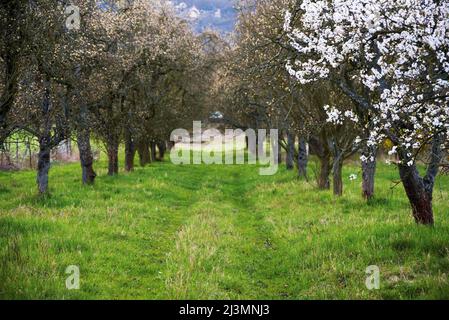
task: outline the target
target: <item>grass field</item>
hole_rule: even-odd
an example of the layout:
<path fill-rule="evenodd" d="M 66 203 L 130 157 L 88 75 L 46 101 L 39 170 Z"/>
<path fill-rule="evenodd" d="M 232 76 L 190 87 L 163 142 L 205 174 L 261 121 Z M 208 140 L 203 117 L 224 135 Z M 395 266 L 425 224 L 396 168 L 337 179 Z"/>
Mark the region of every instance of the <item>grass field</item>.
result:
<path fill-rule="evenodd" d="M 95 165 L 99 176 L 94 187 L 81 187 L 79 164 L 53 166 L 50 177 L 51 196 L 42 199 L 36 195 L 35 172 L 0 173 L 0 298 L 5 299 L 319 299 L 402 299 L 449 298 L 449 177 L 438 177 L 434 202 L 436 221 L 435 228 L 415 226 L 401 186 L 393 187 L 398 178 L 395 166 L 380 165 L 376 182 L 376 199 L 368 204 L 361 199 L 359 167 L 348 165 L 344 169 L 345 194 L 341 199 L 334 198 L 330 191 L 318 191 L 313 184 L 297 180 L 295 174 L 282 168 L 276 176 L 259 177 L 256 166 L 175 166 L 168 162 L 157 163 L 129 174 L 122 173 L 117 177 L 106 177 L 106 163 L 100 162 Z M 365 285 L 365 270 L 370 264 L 380 267 L 380 289 L 369 291 Z M 66 269 L 69 265 L 80 266 L 80 290 L 66 290 Z M 358 181 L 348 181 L 351 173 L 358 173 Z"/>

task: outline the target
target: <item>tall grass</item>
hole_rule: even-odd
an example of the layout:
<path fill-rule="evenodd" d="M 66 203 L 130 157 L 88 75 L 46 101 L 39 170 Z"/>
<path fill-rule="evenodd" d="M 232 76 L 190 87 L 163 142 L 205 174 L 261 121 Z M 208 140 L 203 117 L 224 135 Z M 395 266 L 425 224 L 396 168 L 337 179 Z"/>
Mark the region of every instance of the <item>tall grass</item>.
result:
<path fill-rule="evenodd" d="M 81 187 L 79 166 L 75 164 L 54 166 L 50 173 L 51 195 L 45 198 L 38 197 L 35 188 L 35 174 L 31 171 L 0 173 L 0 298 L 9 299 L 261 299 L 408 299 L 449 298 L 449 205 L 448 201 L 449 177 L 440 176 L 437 181 L 434 205 L 437 225 L 431 228 L 414 225 L 408 202 L 401 187 L 394 187 L 398 177 L 394 166 L 380 165 L 376 180 L 376 199 L 368 204 L 361 197 L 361 180 L 349 181 L 349 174 L 359 172 L 358 165 L 350 164 L 344 168 L 345 192 L 342 198 L 334 198 L 330 191 L 318 191 L 313 184 L 298 180 L 295 174 L 282 169 L 276 176 L 260 177 L 256 166 L 226 166 L 186 165 L 176 166 L 166 162 L 153 164 L 129 174 L 123 172 L 117 177 L 106 177 L 106 163 L 100 162 L 96 164 L 99 175 L 94 187 Z M 80 290 L 67 290 L 65 286 L 65 268 L 70 265 L 80 266 Z M 380 269 L 380 290 L 370 290 L 365 287 L 365 268 L 376 264 Z"/>

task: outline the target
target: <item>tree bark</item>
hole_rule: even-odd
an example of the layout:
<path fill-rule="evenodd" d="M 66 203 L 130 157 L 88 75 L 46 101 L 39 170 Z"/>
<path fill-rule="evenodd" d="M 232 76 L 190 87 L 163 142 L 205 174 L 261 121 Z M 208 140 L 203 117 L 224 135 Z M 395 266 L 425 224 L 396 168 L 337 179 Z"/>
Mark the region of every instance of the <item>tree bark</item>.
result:
<path fill-rule="evenodd" d="M 96 174 L 93 168 L 93 157 L 90 140 L 90 133 L 88 111 L 87 107 L 80 94 L 78 92 L 78 96 L 80 99 L 80 108 L 78 120 L 77 137 L 77 143 L 79 152 L 80 162 L 82 170 L 82 183 L 86 185 L 94 184 Z"/>
<path fill-rule="evenodd" d="M 152 162 L 157 161 L 156 143 L 157 142 L 152 141 L 153 142 L 150 142 L 151 159 Z"/>
<path fill-rule="evenodd" d="M 136 150 L 134 142 L 130 133 L 128 132 L 126 133 L 125 142 L 125 171 L 130 172 L 134 170 L 134 161 Z"/>
<path fill-rule="evenodd" d="M 51 150 L 50 141 L 50 137 L 46 136 L 39 139 L 38 167 L 37 170 L 37 181 L 38 189 L 40 194 L 44 194 L 48 193 L 48 176 L 50 168 L 50 156 Z"/>
<path fill-rule="evenodd" d="M 278 153 L 277 160 L 278 166 L 280 163 L 281 165 L 283 161 L 282 152 L 283 149 L 281 145 L 281 139 L 278 139 L 277 144 L 277 149 Z"/>
<path fill-rule="evenodd" d="M 426 174 L 422 179 L 415 164 L 409 166 L 405 163 L 410 160 L 406 155 L 407 151 L 403 150 L 399 150 L 399 160 L 400 158 L 399 170 L 400 176 L 406 193 L 412 208 L 413 216 L 417 224 L 430 225 L 434 225 L 433 208 L 432 210 L 433 191 L 435 179 L 439 171 L 439 167 L 443 157 L 443 152 L 441 146 L 444 136 L 437 134 L 432 138 L 432 146 L 430 154 L 430 159 Z"/>
<path fill-rule="evenodd" d="M 89 130 L 84 130 L 80 129 L 77 135 L 77 143 L 79 152 L 80 160 L 82 171 L 82 183 L 88 185 L 94 184 L 94 181 L 96 177 L 96 174 L 93 168 L 93 158 L 90 141 L 90 134 Z"/>
<path fill-rule="evenodd" d="M 408 166 L 405 164 L 399 164 L 399 171 L 402 182 L 406 193 L 412 208 L 413 216 L 417 224 L 432 225 L 434 224 L 433 212 L 432 207 L 432 194 L 427 191 L 424 184 L 424 181 L 419 175 L 416 165 Z"/>
<path fill-rule="evenodd" d="M 108 175 L 113 176 L 118 174 L 118 167 L 119 169 L 118 162 L 118 154 L 119 144 L 117 139 L 112 139 L 107 142 L 108 166 Z"/>
<path fill-rule="evenodd" d="M 330 181 L 329 177 L 331 172 L 331 153 L 329 149 L 329 144 L 324 132 L 319 135 L 315 136 L 310 136 L 309 139 L 310 153 L 316 155 L 319 160 L 320 164 L 318 175 L 316 176 L 318 187 L 319 189 L 324 190 L 330 189 Z M 301 149 L 306 150 L 306 146 Z M 305 146 L 305 143 L 302 145 Z"/>
<path fill-rule="evenodd" d="M 307 174 L 308 156 L 307 145 L 306 140 L 302 137 L 299 138 L 298 159 L 297 161 L 298 165 L 298 173 L 299 177 L 303 177 L 307 180 L 308 179 Z"/>
<path fill-rule="evenodd" d="M 317 180 L 318 186 L 319 189 L 324 190 L 330 189 L 330 182 L 329 178 L 331 171 L 330 161 L 330 157 L 328 156 L 326 157 L 319 157 L 320 164 L 320 168 Z"/>
<path fill-rule="evenodd" d="M 374 196 L 375 180 L 375 176 L 377 161 L 377 146 L 366 146 L 363 153 L 368 159 L 368 161 L 362 163 L 362 194 L 363 198 L 367 200 L 371 200 Z M 371 157 L 374 157 L 373 161 L 372 162 Z"/>
<path fill-rule="evenodd" d="M 149 143 L 141 141 L 137 144 L 137 150 L 139 157 L 140 166 L 144 167 L 145 166 L 151 162 L 150 147 Z"/>
<path fill-rule="evenodd" d="M 294 168 L 294 164 L 295 144 L 295 135 L 288 131 L 287 134 L 287 151 L 286 166 L 287 170 L 293 170 Z"/>
<path fill-rule="evenodd" d="M 44 75 L 44 79 L 43 81 L 45 90 L 44 90 L 41 108 L 42 113 L 43 117 L 43 130 L 40 136 L 38 137 L 39 141 L 38 166 L 37 167 L 37 180 L 38 190 L 40 194 L 44 194 L 48 193 L 48 175 L 50 168 L 50 163 L 51 151 L 52 147 L 57 145 L 56 141 L 52 141 L 51 133 L 51 129 L 52 125 L 50 119 L 49 114 L 51 107 L 50 78 L 46 75 Z"/>
<path fill-rule="evenodd" d="M 343 192 L 343 185 L 342 174 L 343 160 L 341 154 L 338 155 L 338 156 L 334 158 L 333 169 L 333 192 L 335 196 L 342 196 Z"/>
<path fill-rule="evenodd" d="M 165 156 L 166 149 L 166 145 L 165 141 L 160 141 L 157 145 L 159 152 L 159 156 L 158 161 L 163 161 Z"/>

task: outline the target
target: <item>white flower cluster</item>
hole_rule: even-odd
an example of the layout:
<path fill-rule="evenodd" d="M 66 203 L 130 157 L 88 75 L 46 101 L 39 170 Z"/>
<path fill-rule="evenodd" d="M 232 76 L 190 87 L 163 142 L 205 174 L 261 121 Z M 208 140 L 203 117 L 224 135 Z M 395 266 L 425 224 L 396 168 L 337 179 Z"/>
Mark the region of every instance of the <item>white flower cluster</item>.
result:
<path fill-rule="evenodd" d="M 403 159 L 408 165 L 413 165 L 413 153 L 421 147 L 421 142 L 437 134 L 449 136 L 449 1 L 422 0 L 302 0 L 298 21 L 292 27 L 292 16 L 288 11 L 285 17 L 284 29 L 288 35 L 290 43 L 297 53 L 295 59 L 287 62 L 286 67 L 288 72 L 302 83 L 308 83 L 322 79 L 339 80 L 341 69 L 350 64 L 357 67 L 351 69 L 351 79 L 363 84 L 370 94 L 370 112 L 371 132 L 368 143 L 378 143 L 388 137 L 408 156 Z M 328 107 L 326 111 L 328 115 L 328 121 L 338 125 L 345 117 L 357 122 L 355 115 Z"/>
<path fill-rule="evenodd" d="M 346 110 L 345 112 L 341 112 L 338 108 L 329 106 L 330 105 L 326 105 L 323 107 L 328 117 L 326 121 L 335 125 L 341 125 L 345 119 L 347 119 L 358 124 L 359 120 L 357 116 L 354 112 L 350 110 Z"/>
<path fill-rule="evenodd" d="M 367 157 L 369 156 L 363 155 L 361 155 L 360 158 L 361 161 L 365 163 L 369 162 L 373 162 L 375 161 L 375 157 L 373 156 Z"/>

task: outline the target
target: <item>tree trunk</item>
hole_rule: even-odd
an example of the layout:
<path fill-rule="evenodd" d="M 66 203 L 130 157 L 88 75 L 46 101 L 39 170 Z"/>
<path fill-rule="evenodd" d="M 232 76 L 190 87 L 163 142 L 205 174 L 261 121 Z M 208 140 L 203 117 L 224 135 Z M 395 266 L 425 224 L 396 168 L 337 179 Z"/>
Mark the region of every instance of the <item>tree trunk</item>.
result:
<path fill-rule="evenodd" d="M 50 168 L 50 155 L 51 151 L 50 142 L 50 137 L 44 137 L 39 140 L 39 146 L 37 175 L 37 179 L 38 189 L 40 194 L 44 194 L 48 193 L 48 175 Z"/>
<path fill-rule="evenodd" d="M 326 155 L 318 156 L 318 157 L 320 164 L 320 168 L 318 173 L 317 180 L 318 188 L 322 190 L 325 190 L 330 189 L 330 181 L 329 177 L 331 172 L 330 157 L 328 154 L 324 154 Z"/>
<path fill-rule="evenodd" d="M 43 117 L 43 124 L 44 129 L 43 133 L 39 138 L 38 168 L 37 169 L 37 181 L 38 189 L 40 194 L 44 194 L 48 193 L 48 175 L 50 168 L 50 161 L 52 145 L 51 128 L 51 123 L 49 115 L 51 108 L 50 81 L 49 77 L 45 76 L 43 81 L 45 90 L 44 90 L 41 109 Z M 54 141 L 53 147 L 57 145 Z"/>
<path fill-rule="evenodd" d="M 343 192 L 343 185 L 342 174 L 343 160 L 340 154 L 338 156 L 334 158 L 333 169 L 333 192 L 335 196 L 342 196 Z"/>
<path fill-rule="evenodd" d="M 84 130 L 80 129 L 77 135 L 77 141 L 79 152 L 80 160 L 82 171 L 82 183 L 88 185 L 93 184 L 96 177 L 96 174 L 93 168 L 93 158 L 90 141 L 90 134 L 89 130 Z"/>
<path fill-rule="evenodd" d="M 415 165 L 409 166 L 401 163 L 399 166 L 399 171 L 402 182 L 408 198 L 412 207 L 413 216 L 417 224 L 432 225 L 434 224 L 432 205 L 432 193 L 426 190 L 423 178 L 421 178 Z"/>
<path fill-rule="evenodd" d="M 362 194 L 363 198 L 367 200 L 371 200 L 374 196 L 375 176 L 377 160 L 377 146 L 367 146 L 365 152 L 363 153 L 369 160 L 365 162 L 362 162 Z M 374 157 L 373 161 L 371 161 L 371 157 Z"/>
<path fill-rule="evenodd" d="M 108 175 L 113 176 L 118 174 L 118 167 L 119 169 L 118 162 L 118 154 L 119 144 L 116 139 L 111 139 L 111 140 L 107 142 L 108 165 Z"/>
<path fill-rule="evenodd" d="M 299 177 L 304 177 L 307 181 L 307 173 L 308 157 L 307 144 L 305 139 L 301 137 L 299 138 L 298 159 L 298 173 Z"/>
<path fill-rule="evenodd" d="M 286 166 L 287 170 L 293 170 L 294 168 L 294 163 L 295 143 L 295 135 L 293 135 L 289 130 L 287 133 L 287 149 Z"/>
<path fill-rule="evenodd" d="M 144 167 L 145 166 L 151 162 L 151 157 L 149 147 L 150 149 L 149 143 L 141 141 L 137 145 L 137 150 L 139 157 L 140 162 L 140 166 Z"/>
<path fill-rule="evenodd" d="M 90 185 L 94 184 L 95 179 L 97 175 L 96 174 L 93 168 L 93 164 L 94 158 L 92 152 L 90 137 L 92 123 L 89 116 L 89 110 L 85 100 L 83 96 L 78 89 L 75 93 L 80 105 L 80 109 L 78 114 L 77 125 L 77 144 L 79 152 L 80 162 L 82 170 L 82 183 L 85 185 Z M 75 71 L 75 75 L 77 78 L 81 77 L 81 67 L 78 65 Z"/>
<path fill-rule="evenodd" d="M 325 190 L 326 189 L 330 189 L 330 182 L 329 177 L 331 170 L 330 166 L 329 159 L 320 159 L 320 169 L 318 179 L 318 185 L 319 189 Z"/>
<path fill-rule="evenodd" d="M 162 161 L 163 161 L 165 156 L 166 148 L 166 143 L 164 141 L 160 141 L 157 145 L 158 146 L 159 154 L 159 159 L 157 160 Z"/>
<path fill-rule="evenodd" d="M 283 149 L 281 143 L 281 139 L 278 139 L 277 144 L 277 152 L 278 150 L 277 162 L 278 164 L 282 164 L 283 161 L 282 152 Z"/>
<path fill-rule="evenodd" d="M 438 175 L 439 169 L 443 156 L 442 144 L 445 136 L 438 134 L 432 138 L 432 144 L 429 162 L 426 174 L 424 178 L 420 176 L 415 163 L 409 167 L 406 163 L 411 160 L 407 156 L 407 151 L 403 150 L 399 150 L 399 157 L 401 161 L 399 165 L 399 173 L 405 190 L 411 205 L 414 218 L 416 223 L 427 225 L 433 225 L 434 221 L 432 205 L 433 191 L 436 176 Z"/>
<path fill-rule="evenodd" d="M 153 142 L 150 142 L 151 159 L 153 161 L 157 161 L 157 160 L 156 143 L 152 141 Z"/>
<path fill-rule="evenodd" d="M 133 139 L 132 138 L 130 132 L 126 133 L 125 144 L 125 171 L 130 172 L 134 170 L 134 161 L 136 150 Z"/>

